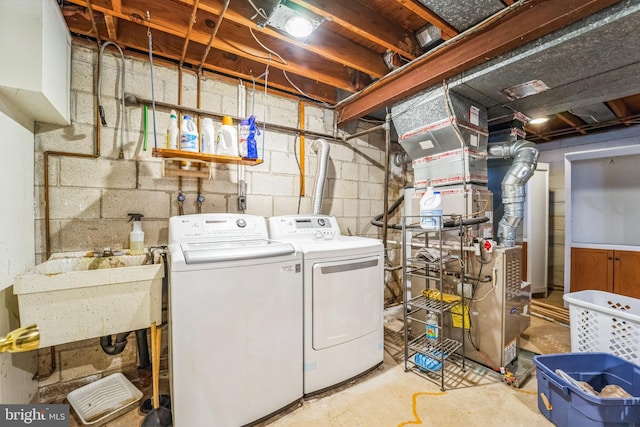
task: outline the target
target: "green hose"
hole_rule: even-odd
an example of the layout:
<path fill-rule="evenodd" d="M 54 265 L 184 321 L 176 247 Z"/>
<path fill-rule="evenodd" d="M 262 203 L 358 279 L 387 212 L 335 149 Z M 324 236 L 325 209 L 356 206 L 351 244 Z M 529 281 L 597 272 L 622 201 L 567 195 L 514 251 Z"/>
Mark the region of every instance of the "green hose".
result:
<path fill-rule="evenodd" d="M 148 118 L 147 120 L 148 112 L 148 108 L 146 104 L 144 104 L 143 109 L 143 126 L 144 130 L 143 137 L 143 151 L 147 151 L 148 133 Z"/>

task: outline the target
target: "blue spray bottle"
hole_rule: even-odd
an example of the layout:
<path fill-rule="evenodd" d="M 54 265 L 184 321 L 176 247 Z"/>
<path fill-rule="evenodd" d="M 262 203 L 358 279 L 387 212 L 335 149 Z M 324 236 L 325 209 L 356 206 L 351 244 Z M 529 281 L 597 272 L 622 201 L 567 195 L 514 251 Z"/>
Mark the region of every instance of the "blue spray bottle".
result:
<path fill-rule="evenodd" d="M 259 129 L 256 123 L 256 117 L 253 115 L 247 119 L 249 126 L 249 133 L 247 137 L 247 159 L 258 159 L 256 136 L 260 135 Z"/>

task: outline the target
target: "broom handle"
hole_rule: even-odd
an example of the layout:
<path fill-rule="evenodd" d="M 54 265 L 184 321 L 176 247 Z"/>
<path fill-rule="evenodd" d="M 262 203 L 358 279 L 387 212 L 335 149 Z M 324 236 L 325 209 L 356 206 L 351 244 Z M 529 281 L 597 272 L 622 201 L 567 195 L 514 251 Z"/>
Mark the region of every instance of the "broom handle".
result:
<path fill-rule="evenodd" d="M 161 330 L 156 327 L 156 323 L 154 321 L 151 326 L 151 333 L 152 355 L 152 377 L 153 399 L 153 408 L 155 409 L 159 408 L 159 378 L 160 346 L 159 338 L 161 337 Z"/>

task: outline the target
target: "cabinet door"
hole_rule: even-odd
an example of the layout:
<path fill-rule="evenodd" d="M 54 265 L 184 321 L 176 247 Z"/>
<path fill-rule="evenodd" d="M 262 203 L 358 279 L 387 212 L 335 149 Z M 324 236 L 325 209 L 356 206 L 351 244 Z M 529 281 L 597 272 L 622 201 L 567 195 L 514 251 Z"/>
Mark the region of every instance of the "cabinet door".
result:
<path fill-rule="evenodd" d="M 570 291 L 573 292 L 584 290 L 600 290 L 609 292 L 613 292 L 613 250 L 582 248 L 571 248 L 571 278 Z"/>
<path fill-rule="evenodd" d="M 613 290 L 615 293 L 635 298 L 640 298 L 640 252 L 615 250 L 614 253 L 614 285 Z"/>

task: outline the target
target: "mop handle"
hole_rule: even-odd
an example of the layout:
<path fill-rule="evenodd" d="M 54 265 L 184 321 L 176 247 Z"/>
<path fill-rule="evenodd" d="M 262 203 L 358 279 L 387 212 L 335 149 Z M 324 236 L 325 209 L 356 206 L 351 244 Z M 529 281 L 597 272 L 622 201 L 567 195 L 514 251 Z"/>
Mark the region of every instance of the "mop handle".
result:
<path fill-rule="evenodd" d="M 156 115 L 155 98 L 154 91 L 153 68 L 153 60 L 152 56 L 153 52 L 152 41 L 152 35 L 150 29 L 150 16 L 149 11 L 147 11 L 148 29 L 147 33 L 148 37 L 149 52 L 150 66 L 151 90 L 152 94 L 152 107 L 153 127 L 154 145 L 156 152 L 158 148 L 157 144 L 156 123 Z"/>

